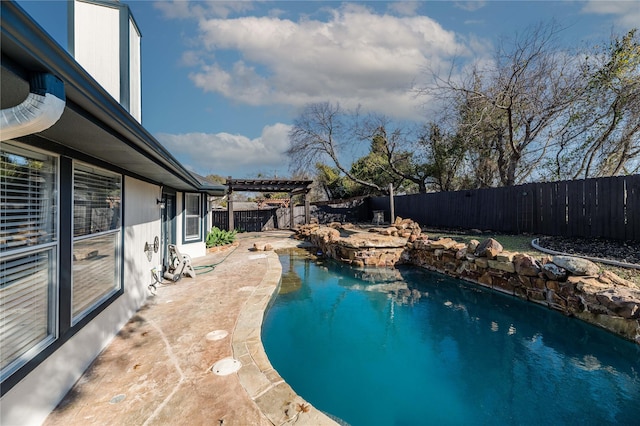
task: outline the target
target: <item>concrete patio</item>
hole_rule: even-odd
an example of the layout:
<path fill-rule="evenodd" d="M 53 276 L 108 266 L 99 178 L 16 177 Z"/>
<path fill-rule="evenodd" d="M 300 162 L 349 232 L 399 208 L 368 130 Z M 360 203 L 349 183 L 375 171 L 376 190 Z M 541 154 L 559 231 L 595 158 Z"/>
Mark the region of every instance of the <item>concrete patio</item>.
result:
<path fill-rule="evenodd" d="M 126 325 L 86 372 L 46 421 L 45 425 L 181 425 L 281 425 L 286 424 L 327 425 L 336 423 L 298 396 L 271 366 L 262 346 L 260 335 L 263 314 L 279 285 L 282 268 L 276 253 L 272 251 L 251 251 L 253 245 L 263 246 L 268 243 L 275 249 L 293 247 L 299 244 L 288 231 L 239 234 L 239 245 L 193 261 L 198 273 L 197 279 L 184 278 L 178 282 L 159 285 L 146 304 Z M 225 374 L 236 366 L 240 369 L 225 375 L 213 374 L 212 367 L 222 359 L 231 359 L 215 370 Z"/>

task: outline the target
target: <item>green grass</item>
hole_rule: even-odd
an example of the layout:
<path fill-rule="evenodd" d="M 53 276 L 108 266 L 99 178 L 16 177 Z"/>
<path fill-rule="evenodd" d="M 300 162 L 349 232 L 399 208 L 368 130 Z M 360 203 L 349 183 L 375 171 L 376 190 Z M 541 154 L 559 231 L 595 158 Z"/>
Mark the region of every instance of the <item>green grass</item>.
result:
<path fill-rule="evenodd" d="M 485 233 L 457 232 L 448 230 L 428 229 L 423 229 L 423 234 L 427 234 L 429 239 L 448 238 L 461 242 L 468 242 L 474 238 L 480 242 L 488 238 L 493 238 L 500 243 L 505 251 L 529 254 L 538 260 L 549 255 L 533 248 L 530 243 L 534 239 L 538 237 L 534 235 L 520 235 L 498 234 Z M 634 283 L 640 288 L 640 270 L 618 267 L 601 263 L 597 263 L 601 270 L 607 270 L 614 273 L 619 276 Z"/>
<path fill-rule="evenodd" d="M 445 238 L 450 238 L 460 242 L 468 242 L 473 239 L 477 240 L 480 242 L 488 238 L 493 238 L 499 242 L 503 247 L 505 251 L 523 253 L 531 255 L 537 258 L 544 256 L 545 254 L 533 248 L 530 244 L 533 239 L 537 238 L 536 236 L 526 235 L 489 234 L 460 233 L 449 231 L 445 231 L 434 229 L 427 229 L 422 232 L 428 234 L 430 239 Z"/>

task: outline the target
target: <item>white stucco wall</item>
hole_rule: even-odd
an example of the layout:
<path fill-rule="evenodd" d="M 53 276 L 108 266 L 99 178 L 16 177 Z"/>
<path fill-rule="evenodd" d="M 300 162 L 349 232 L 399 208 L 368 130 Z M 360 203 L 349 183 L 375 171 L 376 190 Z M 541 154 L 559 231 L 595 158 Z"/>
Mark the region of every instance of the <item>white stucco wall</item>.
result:
<path fill-rule="evenodd" d="M 129 177 L 125 177 L 125 188 L 126 196 L 124 208 L 125 216 L 125 233 L 124 237 L 125 255 L 124 269 L 125 277 L 125 288 L 130 292 L 129 297 L 133 299 L 138 307 L 142 304 L 148 295 L 148 286 L 154 283 L 151 273 L 152 268 L 162 262 L 160 248 L 157 253 L 152 252 L 150 261 L 144 250 L 145 242 L 152 246 L 155 238 L 161 239 L 161 210 L 156 200 L 161 198 L 161 188 Z"/>
<path fill-rule="evenodd" d="M 144 252 L 144 242 L 153 242 L 153 238 L 160 235 L 160 210 L 156 202 L 157 194 L 161 193 L 159 187 L 125 176 L 123 193 L 124 207 L 124 220 L 123 224 L 124 240 L 124 294 L 44 361 L 0 400 L 0 424 L 4 426 L 20 426 L 41 424 L 96 357 L 111 341 L 117 333 L 135 313 L 145 301 L 149 293 L 148 285 L 152 283 L 151 268 L 160 262 L 160 253 L 154 253 L 150 262 Z"/>

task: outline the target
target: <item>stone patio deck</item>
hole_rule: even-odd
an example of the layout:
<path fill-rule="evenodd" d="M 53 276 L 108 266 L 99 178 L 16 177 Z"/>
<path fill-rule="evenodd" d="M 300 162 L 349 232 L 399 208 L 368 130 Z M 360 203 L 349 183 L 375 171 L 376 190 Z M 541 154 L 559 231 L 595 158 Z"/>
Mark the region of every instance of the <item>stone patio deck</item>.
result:
<path fill-rule="evenodd" d="M 269 243 L 276 249 L 297 246 L 300 242 L 291 238 L 293 233 L 283 231 L 240 234 L 238 247 L 215 253 L 194 261 L 195 266 L 216 265 L 214 269 L 201 268 L 196 279 L 184 278 L 178 282 L 158 286 L 157 291 L 120 332 L 86 372 L 55 410 L 47 418 L 45 425 L 99 425 L 108 424 L 131 425 L 281 425 L 288 424 L 317 425 L 333 425 L 337 424 L 298 396 L 271 366 L 262 346 L 260 334 L 264 311 L 277 290 L 282 270 L 277 254 L 272 251 L 250 251 L 254 244 L 262 245 Z M 213 374 L 212 365 L 226 358 L 236 359 L 242 365 L 237 372 L 226 375 Z"/>

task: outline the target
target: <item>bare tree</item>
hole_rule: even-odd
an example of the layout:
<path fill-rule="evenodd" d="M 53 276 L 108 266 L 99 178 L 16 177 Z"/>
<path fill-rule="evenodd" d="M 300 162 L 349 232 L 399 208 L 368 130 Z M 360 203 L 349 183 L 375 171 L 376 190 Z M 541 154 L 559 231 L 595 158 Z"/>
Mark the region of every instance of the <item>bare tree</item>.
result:
<path fill-rule="evenodd" d="M 350 172 L 350 168 L 344 166 L 341 159 L 342 151 L 346 144 L 352 143 L 358 139 L 354 135 L 354 127 L 348 112 L 341 109 L 340 105 L 327 102 L 308 104 L 294 121 L 293 127 L 289 133 L 290 148 L 286 151 L 292 162 L 292 166 L 297 170 L 309 170 L 328 157 L 334 163 L 336 168 L 351 180 L 361 185 L 372 188 L 383 193 L 386 189 L 374 183 L 359 178 Z"/>
<path fill-rule="evenodd" d="M 409 129 L 395 124 L 388 117 L 372 114 L 362 117 L 357 112 L 350 112 L 342 110 L 339 105 L 326 102 L 309 104 L 294 121 L 294 125 L 289 134 L 290 148 L 286 151 L 295 169 L 310 169 L 327 159 L 349 180 L 379 193 L 387 193 L 389 183 L 393 184 L 396 189 L 401 188 L 407 189 L 405 183 L 410 182 L 421 192 L 426 192 L 426 183 L 430 177 L 424 167 L 418 162 L 413 150 L 417 145 L 419 137 Z M 370 153 L 346 165 L 343 158 L 347 145 L 360 144 L 370 144 Z M 324 168 L 325 178 L 331 174 L 331 182 L 338 182 L 334 172 Z"/>
<path fill-rule="evenodd" d="M 558 177 L 584 178 L 636 173 L 640 172 L 640 41 L 635 28 L 622 37 L 614 37 L 609 45 L 599 51 L 592 52 L 583 60 L 581 81 L 585 84 L 581 96 L 573 106 L 559 139 L 560 148 L 555 157 L 555 172 Z"/>
<path fill-rule="evenodd" d="M 459 83 L 450 75 L 444 78 L 436 77 L 434 86 L 425 88 L 423 92 L 435 95 L 458 106 L 459 120 L 458 126 L 470 146 L 472 155 L 474 151 L 480 156 L 478 165 L 485 172 L 493 170 L 499 175 L 489 179 L 486 175 L 483 179 L 492 185 L 495 179 L 503 186 L 517 184 L 528 178 L 546 157 L 549 149 L 554 140 L 554 128 L 558 119 L 563 116 L 575 98 L 578 81 L 576 77 L 577 68 L 571 56 L 559 50 L 555 42 L 560 30 L 555 23 L 541 24 L 526 31 L 511 41 L 505 40 L 498 47 L 492 62 L 487 66 L 475 65 Z"/>

